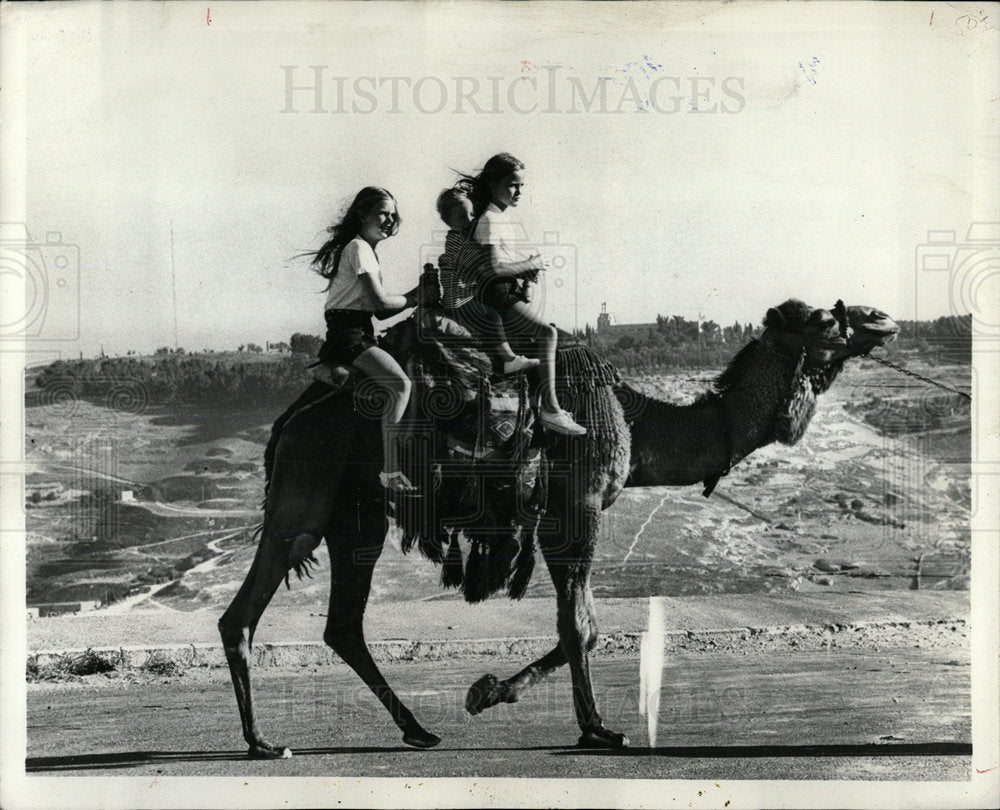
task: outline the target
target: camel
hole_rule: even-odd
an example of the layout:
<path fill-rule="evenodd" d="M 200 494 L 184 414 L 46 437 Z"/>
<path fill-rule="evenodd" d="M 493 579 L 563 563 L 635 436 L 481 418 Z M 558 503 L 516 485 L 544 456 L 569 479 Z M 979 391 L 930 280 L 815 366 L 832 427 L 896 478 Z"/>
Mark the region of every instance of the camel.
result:
<path fill-rule="evenodd" d="M 586 437 L 545 436 L 544 456 L 547 467 L 545 519 L 519 528 L 522 545 L 510 595 L 521 596 L 534 558 L 534 545 L 523 538 L 536 538 L 556 590 L 558 645 L 507 680 L 486 674 L 469 689 L 465 708 L 473 716 L 501 702 L 516 702 L 530 687 L 567 663 L 571 671 L 574 708 L 582 747 L 619 748 L 629 744 L 626 735 L 606 728 L 595 700 L 587 656 L 599 638 L 589 576 L 602 514 L 626 487 L 704 484 L 706 496 L 730 468 L 755 450 L 776 440 L 791 445 L 800 438 L 813 414 L 815 398 L 830 386 L 848 358 L 865 354 L 895 338 L 898 328 L 886 314 L 872 308 L 836 306 L 832 312 L 791 300 L 767 312 L 763 336 L 743 346 L 709 391 L 687 406 L 672 405 L 643 395 L 625 384 L 597 384 L 579 390 L 573 405 L 577 420 L 589 429 Z M 375 564 L 381 553 L 388 526 L 385 496 L 378 483 L 381 438 L 377 418 L 363 412 L 351 395 L 340 393 L 291 408 L 276 423 L 272 438 L 264 521 L 256 554 L 246 579 L 218 623 L 251 759 L 291 757 L 289 748 L 266 741 L 257 724 L 250 682 L 250 651 L 258 621 L 276 590 L 292 569 L 301 576 L 315 560 L 310 551 L 325 538 L 330 558 L 331 590 L 324 640 L 361 678 L 387 709 L 408 745 L 423 749 L 437 745 L 441 738 L 423 728 L 385 680 L 364 642 L 363 618 Z M 446 553 L 439 544 L 429 555 L 443 564 L 443 582 L 457 585 L 463 574 L 457 535 Z M 478 600 L 510 583 L 509 571 L 465 598 Z M 584 358 L 594 358 L 589 349 L 577 347 Z M 468 555 L 465 576 L 471 576 L 472 556 Z"/>

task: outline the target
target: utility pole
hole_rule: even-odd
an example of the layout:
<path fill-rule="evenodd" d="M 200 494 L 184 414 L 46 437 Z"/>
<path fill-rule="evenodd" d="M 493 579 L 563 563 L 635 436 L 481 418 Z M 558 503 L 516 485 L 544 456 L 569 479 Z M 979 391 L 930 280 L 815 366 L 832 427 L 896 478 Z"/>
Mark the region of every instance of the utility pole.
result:
<path fill-rule="evenodd" d="M 173 320 L 174 342 L 174 347 L 175 353 L 179 346 L 178 333 L 177 300 L 175 257 L 174 234 L 173 222 L 171 218 L 170 223 L 170 243 L 171 261 L 172 283 Z"/>

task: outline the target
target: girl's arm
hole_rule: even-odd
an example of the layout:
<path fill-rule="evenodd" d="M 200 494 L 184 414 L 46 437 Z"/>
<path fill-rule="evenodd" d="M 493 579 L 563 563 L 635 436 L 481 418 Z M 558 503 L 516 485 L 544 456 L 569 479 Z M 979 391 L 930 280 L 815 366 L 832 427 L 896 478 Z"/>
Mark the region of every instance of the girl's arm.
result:
<path fill-rule="evenodd" d="M 489 270 L 496 277 L 518 277 L 544 270 L 544 264 L 540 254 L 533 254 L 524 260 L 513 262 L 501 262 L 499 258 L 499 249 L 493 245 L 484 246 L 488 248 L 490 256 Z"/>
<path fill-rule="evenodd" d="M 384 288 L 376 275 L 370 272 L 365 272 L 358 275 L 358 279 L 367 297 L 370 308 L 381 317 L 387 317 L 395 314 L 409 307 L 416 305 L 417 301 L 416 290 L 412 290 L 403 295 L 390 294 Z"/>
<path fill-rule="evenodd" d="M 538 272 L 544 269 L 544 265 L 540 255 L 534 254 L 522 261 L 501 261 L 501 254 L 499 244 L 503 244 L 505 223 L 496 223 L 488 210 L 481 217 L 475 225 L 474 239 L 481 245 L 489 259 L 488 271 L 495 277 L 517 277 Z"/>

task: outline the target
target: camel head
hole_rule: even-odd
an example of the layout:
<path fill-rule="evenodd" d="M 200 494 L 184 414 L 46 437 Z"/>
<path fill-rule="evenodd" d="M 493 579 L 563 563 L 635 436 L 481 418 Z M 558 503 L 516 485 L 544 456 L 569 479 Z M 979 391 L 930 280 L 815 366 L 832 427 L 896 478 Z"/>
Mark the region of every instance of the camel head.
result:
<path fill-rule="evenodd" d="M 873 307 L 859 305 L 844 307 L 842 302 L 838 301 L 838 307 L 844 311 L 850 331 L 847 344 L 849 356 L 863 356 L 868 354 L 874 349 L 884 346 L 896 339 L 901 328 L 885 313 Z"/>
<path fill-rule="evenodd" d="M 760 340 L 797 357 L 805 349 L 807 365 L 811 367 L 826 365 L 847 348 L 847 336 L 844 328 L 833 312 L 823 309 L 814 309 L 798 299 L 790 299 L 780 305 L 769 309 L 764 320 L 765 330 Z"/>

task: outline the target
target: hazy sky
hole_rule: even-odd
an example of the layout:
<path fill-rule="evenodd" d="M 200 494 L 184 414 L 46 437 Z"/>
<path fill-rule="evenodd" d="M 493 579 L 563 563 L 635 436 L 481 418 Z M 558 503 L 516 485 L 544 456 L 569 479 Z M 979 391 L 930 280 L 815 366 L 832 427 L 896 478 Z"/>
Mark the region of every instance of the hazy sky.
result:
<path fill-rule="evenodd" d="M 527 163 L 527 199 L 518 210 L 528 237 L 555 261 L 543 291 L 547 317 L 568 328 L 594 322 L 603 300 L 619 322 L 652 320 L 657 314 L 759 322 L 767 308 L 791 296 L 829 307 L 837 299 L 880 306 L 898 318 L 929 317 L 974 307 L 997 289 L 995 270 L 965 288 L 965 303 L 955 301 L 956 278 L 917 269 L 914 256 L 929 231 L 954 230 L 962 243 L 970 221 L 997 221 L 997 61 L 1000 32 L 953 6 L 916 4 L 584 5 L 226 4 L 207 6 L 170 3 L 5 7 L 6 37 L 23 37 L 26 102 L 25 220 L 51 285 L 39 337 L 72 338 L 78 291 L 80 341 L 35 344 L 71 352 L 146 350 L 175 341 L 190 350 L 322 332 L 323 284 L 295 254 L 318 247 L 344 202 L 365 184 L 385 185 L 398 199 L 404 227 L 379 249 L 387 286 L 398 292 L 412 285 L 442 226 L 433 210 L 436 193 L 454 179 L 451 169 L 474 171 L 494 152 L 507 149 Z M 80 250 L 77 280 L 73 247 L 42 246 L 51 231 Z M 60 253 L 70 258 L 57 287 L 53 262 Z M 320 67 L 322 113 L 316 107 L 314 64 Z"/>

